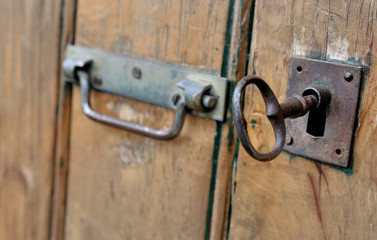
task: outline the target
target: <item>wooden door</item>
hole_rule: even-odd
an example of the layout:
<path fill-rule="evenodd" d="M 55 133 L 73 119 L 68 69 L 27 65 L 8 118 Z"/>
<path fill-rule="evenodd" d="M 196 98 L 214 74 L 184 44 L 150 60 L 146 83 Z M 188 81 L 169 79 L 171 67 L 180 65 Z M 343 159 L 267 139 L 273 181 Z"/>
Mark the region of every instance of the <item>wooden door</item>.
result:
<path fill-rule="evenodd" d="M 377 87 L 377 67 L 375 63 L 377 52 L 377 0 L 357 1 L 333 0 L 273 0 L 269 1 L 257 0 L 255 7 L 255 14 L 252 35 L 251 54 L 248 72 L 254 72 L 266 80 L 278 97 L 280 102 L 284 100 L 287 86 L 289 58 L 295 56 L 359 65 L 364 68 L 364 74 L 354 142 L 352 162 L 349 168 L 339 168 L 306 159 L 283 152 L 277 159 L 270 162 L 258 162 L 253 159 L 241 148 L 237 160 L 238 166 L 233 186 L 232 209 L 230 228 L 230 239 L 377 239 L 377 217 L 376 213 L 377 199 L 376 143 L 377 139 L 376 126 L 377 104 L 375 94 Z M 247 100 L 253 96 L 252 101 L 247 101 L 244 111 L 248 120 L 253 121 L 253 125 L 250 129 L 250 134 L 259 137 L 252 140 L 259 150 L 268 150 L 273 145 L 271 128 L 263 117 L 263 103 L 255 89 L 249 89 Z"/>
<path fill-rule="evenodd" d="M 375 207 L 377 202 L 376 143 L 376 125 L 377 104 L 374 100 L 377 87 L 376 44 L 377 0 L 264 0 L 251 1 L 233 0 L 180 0 L 98 0 L 12 1 L 1 1 L 0 16 L 0 164 L 0 239 L 375 239 L 377 234 Z M 237 81 L 246 74 L 257 74 L 265 79 L 282 102 L 285 97 L 290 57 L 295 56 L 352 64 L 364 67 L 364 73 L 351 164 L 348 168 L 339 168 L 306 159 L 283 152 L 277 159 L 266 163 L 258 162 L 250 158 L 236 141 L 230 108 L 225 122 L 214 122 L 188 115 L 179 138 L 169 141 L 153 140 L 96 123 L 85 117 L 81 110 L 79 87 L 65 83 L 60 70 L 65 48 L 69 43 L 94 49 L 146 58 L 183 66 L 228 78 L 230 83 L 229 98 Z M 158 128 L 164 128 L 171 124 L 174 113 L 168 110 L 105 93 L 93 92 L 91 100 L 96 110 L 118 118 Z M 255 89 L 247 89 L 245 109 L 253 142 L 261 150 L 268 150 L 273 145 L 271 128 L 263 115 L 263 102 Z"/>
<path fill-rule="evenodd" d="M 176 139 L 169 141 L 155 140 L 96 123 L 83 114 L 80 103 L 80 88 L 66 83 L 62 80 L 59 103 L 58 140 L 55 174 L 52 239 L 221 239 L 225 233 L 227 225 L 229 180 L 235 141 L 230 114 L 224 123 L 207 120 L 192 116 L 187 116 L 182 131 Z M 192 1 L 110 0 L 81 0 L 65 2 L 64 42 L 99 50 L 135 56 L 192 68 L 228 78 L 232 88 L 238 75 L 243 77 L 248 45 L 251 2 L 219 0 Z M 90 98 L 95 110 L 117 118 L 156 128 L 165 128 L 171 126 L 174 112 L 144 103 L 104 93 L 93 92 Z"/>
<path fill-rule="evenodd" d="M 55 147 L 56 115 L 58 80 L 60 65 L 59 56 L 60 30 L 59 26 L 60 18 L 60 3 L 56 1 L 43 1 L 39 0 L 27 1 L 20 1 L 6 0 L 0 2 L 0 145 L 0 239 L 48 239 L 50 229 L 52 184 Z"/>

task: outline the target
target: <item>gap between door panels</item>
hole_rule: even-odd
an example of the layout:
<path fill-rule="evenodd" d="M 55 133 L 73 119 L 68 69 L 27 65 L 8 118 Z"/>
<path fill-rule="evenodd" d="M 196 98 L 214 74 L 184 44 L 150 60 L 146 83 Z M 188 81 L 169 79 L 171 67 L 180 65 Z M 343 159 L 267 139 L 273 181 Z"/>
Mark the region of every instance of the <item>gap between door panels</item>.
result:
<path fill-rule="evenodd" d="M 213 163 L 210 188 L 205 239 L 228 239 L 228 235 L 232 209 L 232 201 L 233 183 L 235 180 L 239 143 L 235 133 L 232 117 L 231 100 L 236 83 L 243 77 L 247 75 L 251 43 L 252 29 L 254 16 L 255 0 L 249 1 L 239 1 L 231 0 L 228 14 L 226 38 L 226 42 L 224 48 L 221 76 L 229 78 L 229 88 L 227 106 L 227 117 L 225 123 L 217 122 L 216 134 L 214 138 Z M 225 177 L 221 173 L 222 168 L 226 169 Z M 219 214 L 214 211 L 224 211 Z"/>
<path fill-rule="evenodd" d="M 232 215 L 232 201 L 233 193 L 235 193 L 236 187 L 237 168 L 238 164 L 239 142 L 238 138 L 236 137 L 235 149 L 234 152 L 231 165 L 231 175 L 229 181 L 229 196 L 228 211 L 226 225 L 225 239 L 229 239 L 230 226 Z M 245 51 L 246 52 L 244 68 L 242 74 L 237 79 L 237 83 L 243 76 L 247 76 L 248 74 L 251 46 L 255 11 L 255 0 L 251 0 L 251 5 L 249 11 L 249 15 L 246 41 L 247 45 Z M 229 109 L 231 109 L 231 103 L 229 103 Z M 236 83 L 231 89 L 234 90 Z M 254 67 L 253 69 L 253 75 L 254 73 Z M 234 127 L 232 125 L 232 130 Z"/>
<path fill-rule="evenodd" d="M 65 82 L 60 66 L 59 68 L 59 77 L 56 112 L 55 146 L 55 150 L 53 158 L 54 162 L 52 172 L 53 178 L 51 193 L 51 205 L 50 218 L 49 239 L 59 240 L 64 239 L 64 231 L 67 188 L 69 157 L 70 122 L 71 114 L 72 86 Z M 74 44 L 76 27 L 77 5 L 78 0 L 60 0 L 60 26 L 59 47 L 59 67 L 62 63 L 64 58 L 65 49 L 68 44 Z"/>

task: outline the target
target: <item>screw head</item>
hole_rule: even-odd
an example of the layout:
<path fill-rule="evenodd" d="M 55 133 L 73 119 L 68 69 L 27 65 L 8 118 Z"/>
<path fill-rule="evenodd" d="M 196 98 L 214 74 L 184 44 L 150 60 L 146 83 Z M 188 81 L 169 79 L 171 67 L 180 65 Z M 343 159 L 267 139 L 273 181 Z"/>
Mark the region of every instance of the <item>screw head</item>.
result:
<path fill-rule="evenodd" d="M 171 99 L 173 104 L 176 106 L 180 100 L 181 98 L 182 97 L 178 94 L 174 94 L 172 97 L 172 99 Z"/>
<path fill-rule="evenodd" d="M 142 75 L 142 71 L 140 67 L 136 66 L 132 69 L 132 74 L 134 78 L 139 79 L 141 79 Z"/>
<path fill-rule="evenodd" d="M 351 72 L 347 72 L 344 74 L 344 78 L 347 82 L 351 82 L 353 79 L 353 74 Z"/>
<path fill-rule="evenodd" d="M 93 79 L 93 84 L 97 86 L 101 86 L 102 84 L 102 78 L 98 76 L 95 76 Z"/>

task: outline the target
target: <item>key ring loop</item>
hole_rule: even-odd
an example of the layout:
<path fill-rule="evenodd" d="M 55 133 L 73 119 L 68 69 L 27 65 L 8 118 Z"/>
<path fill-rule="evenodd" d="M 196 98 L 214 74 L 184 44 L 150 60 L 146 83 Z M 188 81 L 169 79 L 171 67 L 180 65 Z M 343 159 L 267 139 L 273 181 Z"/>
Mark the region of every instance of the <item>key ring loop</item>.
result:
<path fill-rule="evenodd" d="M 277 157 L 283 149 L 285 141 L 286 130 L 283 113 L 276 97 L 271 89 L 264 80 L 256 76 L 246 76 L 240 80 L 235 89 L 232 102 L 232 108 L 234 116 L 234 120 L 237 133 L 240 141 L 249 155 L 256 159 L 260 161 L 268 161 L 273 159 Z M 243 93 L 245 89 L 249 84 L 255 84 L 260 91 L 263 97 L 265 103 L 266 109 L 266 114 L 273 128 L 275 137 L 275 145 L 272 151 L 268 153 L 261 153 L 256 150 L 251 143 L 248 134 L 247 127 L 247 123 L 243 115 L 241 106 L 242 98 Z"/>

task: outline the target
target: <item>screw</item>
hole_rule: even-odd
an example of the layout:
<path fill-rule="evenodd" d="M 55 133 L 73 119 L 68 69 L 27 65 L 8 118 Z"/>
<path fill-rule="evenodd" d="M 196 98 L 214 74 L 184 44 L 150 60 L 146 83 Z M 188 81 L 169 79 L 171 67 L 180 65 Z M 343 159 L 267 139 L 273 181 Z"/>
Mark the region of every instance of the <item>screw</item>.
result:
<path fill-rule="evenodd" d="M 102 78 L 98 76 L 95 76 L 93 79 L 93 84 L 97 86 L 101 86 L 102 84 Z"/>
<path fill-rule="evenodd" d="M 350 72 L 348 72 L 344 74 L 344 78 L 347 82 L 351 82 L 353 79 L 353 74 Z"/>
<path fill-rule="evenodd" d="M 172 96 L 172 101 L 174 105 L 177 105 L 179 101 L 181 98 L 182 97 L 178 94 L 176 94 Z"/>
<path fill-rule="evenodd" d="M 141 71 L 140 67 L 136 66 L 132 69 L 132 74 L 134 78 L 139 79 L 141 79 L 142 75 L 142 69 Z"/>
<path fill-rule="evenodd" d="M 202 104 L 205 108 L 210 109 L 214 108 L 216 104 L 216 98 L 213 96 L 208 95 L 204 95 L 202 99 Z"/>
<path fill-rule="evenodd" d="M 289 135 L 287 133 L 285 141 L 286 143 L 286 145 L 292 145 L 293 143 L 293 138 Z"/>

